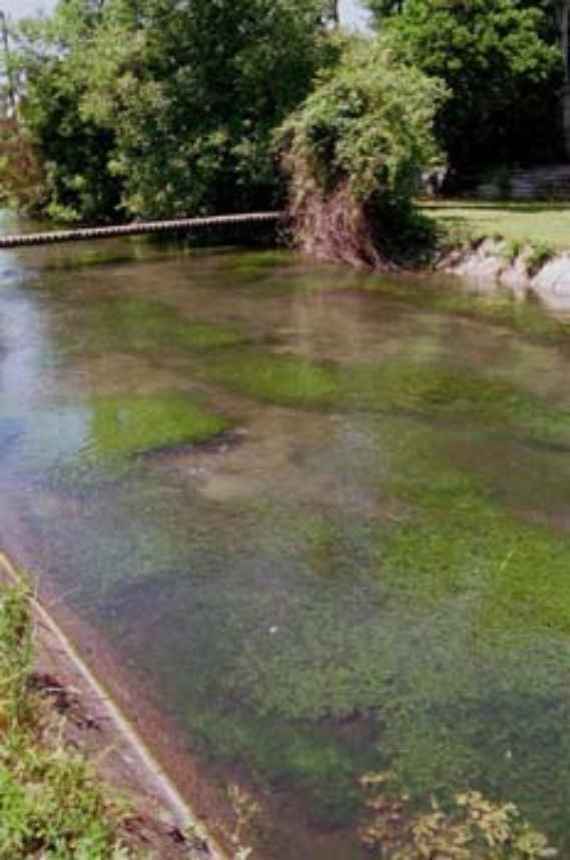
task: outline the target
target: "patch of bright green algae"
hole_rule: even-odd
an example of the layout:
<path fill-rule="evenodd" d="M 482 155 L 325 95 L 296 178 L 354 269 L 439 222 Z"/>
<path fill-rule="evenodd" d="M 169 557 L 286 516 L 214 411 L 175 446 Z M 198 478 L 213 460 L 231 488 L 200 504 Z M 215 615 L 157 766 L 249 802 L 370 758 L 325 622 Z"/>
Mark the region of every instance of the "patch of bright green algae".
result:
<path fill-rule="evenodd" d="M 33 473 L 42 470 L 49 474 L 51 482 L 78 485 L 91 482 L 101 470 L 110 473 L 115 477 L 130 469 L 137 455 L 168 449 L 180 445 L 202 443 L 233 426 L 231 421 L 222 415 L 207 410 L 201 401 L 175 391 L 153 395 L 123 395 L 94 397 L 73 407 L 60 406 L 35 411 L 33 415 L 11 423 L 20 428 L 21 438 L 19 456 L 20 467 Z"/>
<path fill-rule="evenodd" d="M 224 417 L 207 412 L 203 408 L 186 396 L 176 393 L 155 395 L 135 395 L 98 398 L 91 403 L 91 414 L 87 454 L 89 458 L 106 461 L 117 461 L 147 452 L 165 449 L 184 444 L 203 442 L 227 429 L 231 425 Z"/>
<path fill-rule="evenodd" d="M 219 383 L 259 400 L 279 405 L 313 409 L 330 407 L 341 399 L 341 394 L 337 369 L 322 366 L 291 356 L 278 356 L 248 352 L 216 361 L 208 371 L 209 377 Z"/>
<path fill-rule="evenodd" d="M 385 535 L 378 547 L 379 575 L 402 595 L 408 594 L 415 602 L 436 604 L 442 600 L 461 596 L 476 600 L 472 607 L 472 620 L 480 630 L 500 635 L 503 630 L 544 630 L 570 634 L 570 536 L 556 532 L 545 526 L 528 523 L 516 517 L 498 503 L 472 478 L 463 473 L 443 470 L 430 477 L 429 484 L 400 487 L 400 501 L 410 506 L 408 515 L 402 515 L 402 522 Z"/>
<path fill-rule="evenodd" d="M 555 407 L 509 382 L 461 368 L 453 370 L 436 365 L 391 360 L 377 366 L 357 365 L 341 368 L 332 364 L 320 364 L 298 357 L 247 352 L 214 361 L 207 371 L 209 378 L 232 389 L 264 402 L 304 409 L 398 413 L 409 413 L 451 421 L 473 422 L 476 426 L 497 431 L 508 429 L 519 437 L 531 439 L 549 444 L 570 445 L 570 410 Z"/>

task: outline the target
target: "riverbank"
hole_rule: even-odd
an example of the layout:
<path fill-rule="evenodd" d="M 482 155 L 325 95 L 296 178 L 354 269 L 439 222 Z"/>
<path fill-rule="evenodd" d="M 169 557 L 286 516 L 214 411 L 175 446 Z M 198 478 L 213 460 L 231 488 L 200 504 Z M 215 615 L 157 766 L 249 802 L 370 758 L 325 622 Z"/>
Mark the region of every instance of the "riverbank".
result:
<path fill-rule="evenodd" d="M 93 860 L 151 858 L 171 860 L 201 860 L 217 856 L 164 776 L 46 611 L 18 581 L 19 575 L 7 558 L 0 553 L 0 687 L 2 691 L 0 752 L 2 756 L 3 822 L 0 857 L 25 858 L 48 852 L 52 856 L 85 856 Z"/>
<path fill-rule="evenodd" d="M 498 238 L 484 238 L 460 246 L 451 250 L 445 250 L 436 257 L 434 266 L 437 270 L 467 278 L 471 280 L 495 282 L 512 289 L 531 289 L 542 295 L 564 297 L 570 297 L 570 252 L 554 253 L 544 248 L 526 244 L 515 250 L 505 240 Z"/>
<path fill-rule="evenodd" d="M 496 283 L 514 290 L 532 290 L 561 309 L 570 294 L 570 206 L 558 203 L 502 203 L 467 201 L 438 201 L 422 204 L 421 211 L 437 225 L 439 249 L 432 263 L 434 269 L 480 282 Z"/>
<path fill-rule="evenodd" d="M 419 207 L 421 212 L 436 224 L 447 236 L 451 243 L 458 245 L 489 239 L 501 240 L 515 248 L 527 245 L 547 247 L 554 254 L 570 251 L 570 203 L 530 201 L 526 202 L 438 199 L 422 202 Z"/>

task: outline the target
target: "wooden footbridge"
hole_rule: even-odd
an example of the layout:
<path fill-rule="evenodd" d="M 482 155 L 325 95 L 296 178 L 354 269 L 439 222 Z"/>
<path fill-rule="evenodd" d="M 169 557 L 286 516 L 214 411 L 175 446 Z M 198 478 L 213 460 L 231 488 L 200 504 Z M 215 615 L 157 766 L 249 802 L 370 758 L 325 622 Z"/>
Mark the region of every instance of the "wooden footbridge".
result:
<path fill-rule="evenodd" d="M 10 234 L 0 235 L 0 249 L 7 249 L 103 239 L 151 234 L 174 233 L 184 233 L 230 226 L 262 224 L 276 224 L 285 217 L 284 212 L 260 212 L 252 213 L 181 219 L 167 221 L 137 222 L 122 225 L 90 228 L 84 228 L 36 233 Z"/>

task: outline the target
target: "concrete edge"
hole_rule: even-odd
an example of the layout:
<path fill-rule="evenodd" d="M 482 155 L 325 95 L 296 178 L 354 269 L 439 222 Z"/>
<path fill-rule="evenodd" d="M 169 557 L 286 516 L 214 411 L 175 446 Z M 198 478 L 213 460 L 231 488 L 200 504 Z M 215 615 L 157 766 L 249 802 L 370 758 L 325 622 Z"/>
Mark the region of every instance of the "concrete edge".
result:
<path fill-rule="evenodd" d="M 60 646 L 65 657 L 74 668 L 100 703 L 113 726 L 140 763 L 143 771 L 147 774 L 148 780 L 181 830 L 197 826 L 204 831 L 209 850 L 209 857 L 213 860 L 230 860 L 197 818 L 188 802 L 182 796 L 176 786 L 142 740 L 133 726 L 109 694 L 102 683 L 97 679 L 61 628 L 46 609 L 36 597 L 31 596 L 30 601 L 33 614 L 48 630 Z M 5 553 L 0 550 L 0 569 L 14 585 L 30 585 L 25 576 L 11 561 Z"/>

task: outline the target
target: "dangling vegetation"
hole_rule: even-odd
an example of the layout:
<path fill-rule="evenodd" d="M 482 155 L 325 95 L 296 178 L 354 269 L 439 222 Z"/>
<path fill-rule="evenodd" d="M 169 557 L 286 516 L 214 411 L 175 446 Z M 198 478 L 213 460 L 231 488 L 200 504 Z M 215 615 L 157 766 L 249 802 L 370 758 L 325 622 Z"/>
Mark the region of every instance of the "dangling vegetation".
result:
<path fill-rule="evenodd" d="M 435 114 L 446 95 L 444 85 L 402 62 L 383 39 L 372 41 L 351 39 L 345 43 L 341 61 L 333 70 L 322 73 L 314 90 L 299 109 L 284 124 L 277 135 L 283 151 L 283 163 L 290 176 L 290 206 L 294 221 L 294 235 L 303 249 L 314 256 L 326 259 L 340 259 L 358 265 L 382 266 L 417 246 L 426 228 L 414 211 L 412 202 L 422 170 L 441 157 L 431 131 Z"/>

